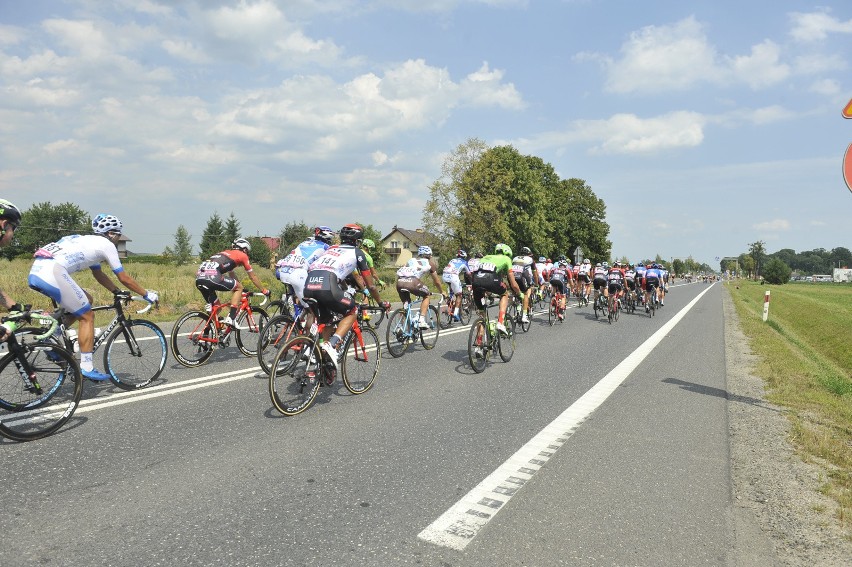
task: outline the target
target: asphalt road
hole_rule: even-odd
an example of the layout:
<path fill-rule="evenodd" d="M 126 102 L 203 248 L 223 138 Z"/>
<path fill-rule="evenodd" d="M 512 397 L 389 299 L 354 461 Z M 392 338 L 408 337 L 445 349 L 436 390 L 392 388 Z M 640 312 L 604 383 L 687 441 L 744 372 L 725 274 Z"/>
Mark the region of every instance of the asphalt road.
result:
<path fill-rule="evenodd" d="M 0 440 L 2 565 L 314 565 L 318 566 L 639 565 L 726 565 L 736 554 L 733 530 L 721 287 L 694 283 L 674 287 L 657 317 L 624 314 L 614 325 L 595 320 L 590 308 L 568 310 L 566 323 L 552 328 L 541 317 L 521 336 L 512 362 L 492 362 L 481 375 L 467 367 L 466 327 L 443 331 L 433 352 L 416 345 L 398 360 L 385 353 L 376 385 L 363 396 L 351 396 L 340 383 L 322 390 L 314 406 L 293 419 L 279 415 L 269 402 L 266 379 L 253 359 L 243 358 L 235 348 L 219 351 L 203 368 L 188 370 L 170 359 L 162 379 L 143 391 L 130 393 L 88 383 L 83 404 L 66 427 L 47 439 L 19 444 Z"/>

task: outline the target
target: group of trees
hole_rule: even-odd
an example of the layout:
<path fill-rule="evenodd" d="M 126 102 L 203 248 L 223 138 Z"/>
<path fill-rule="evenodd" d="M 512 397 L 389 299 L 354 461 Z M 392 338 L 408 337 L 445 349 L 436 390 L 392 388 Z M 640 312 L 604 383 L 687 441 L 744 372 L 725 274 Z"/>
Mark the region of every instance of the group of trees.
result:
<path fill-rule="evenodd" d="M 33 205 L 30 209 L 22 210 L 21 226 L 15 233 L 15 238 L 11 244 L 0 251 L 0 255 L 8 260 L 18 256 L 32 257 L 33 252 L 40 247 L 70 234 L 92 234 L 91 216 L 73 203 L 62 203 L 58 205 L 54 205 L 49 202 L 44 202 Z"/>
<path fill-rule="evenodd" d="M 763 278 L 770 283 L 786 283 L 794 272 L 804 275 L 823 274 L 831 274 L 836 267 L 847 267 L 852 266 L 852 251 L 844 247 L 837 247 L 829 251 L 822 248 L 797 253 L 792 249 L 782 249 L 771 254 L 767 254 L 765 241 L 759 240 L 748 245 L 748 251 L 741 254 L 735 259 L 729 257 L 721 261 L 721 271 L 737 272 L 753 279 Z"/>
<path fill-rule="evenodd" d="M 516 251 L 526 245 L 537 255 L 554 257 L 564 254 L 571 259 L 576 246 L 581 247 L 585 257 L 598 261 L 608 260 L 610 255 L 609 226 L 605 221 L 605 205 L 581 179 L 560 179 L 552 165 L 534 156 L 524 156 L 511 146 L 489 147 L 481 140 L 471 139 L 456 148 L 444 161 L 441 177 L 430 186 L 430 196 L 423 213 L 423 227 L 437 238 L 434 247 L 439 253 L 451 254 L 458 248 L 490 252 L 497 242 L 507 243 Z"/>

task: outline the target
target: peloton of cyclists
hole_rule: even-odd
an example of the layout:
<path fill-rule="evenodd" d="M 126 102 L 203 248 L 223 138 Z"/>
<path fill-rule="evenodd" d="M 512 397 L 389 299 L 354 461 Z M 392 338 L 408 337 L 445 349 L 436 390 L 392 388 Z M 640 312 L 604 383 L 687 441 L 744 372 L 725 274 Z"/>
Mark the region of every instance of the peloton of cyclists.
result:
<path fill-rule="evenodd" d="M 459 312 L 461 300 L 456 301 L 457 297 L 462 291 L 462 284 L 459 276 L 464 276 L 466 284 L 472 281 L 471 272 L 467 260 L 467 253 L 463 250 L 459 248 L 455 258 L 451 259 L 444 268 L 442 276 L 442 280 L 448 284 L 448 307 L 453 305 L 453 317 L 454 321 L 460 321 Z"/>

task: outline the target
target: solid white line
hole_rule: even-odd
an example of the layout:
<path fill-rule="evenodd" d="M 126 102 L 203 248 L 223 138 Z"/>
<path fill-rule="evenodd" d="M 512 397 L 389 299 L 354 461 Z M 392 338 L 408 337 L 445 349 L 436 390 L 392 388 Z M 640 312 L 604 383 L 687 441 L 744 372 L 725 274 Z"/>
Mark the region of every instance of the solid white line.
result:
<path fill-rule="evenodd" d="M 567 409 L 537 434 L 506 461 L 418 535 L 419 539 L 456 550 L 463 550 L 479 532 L 558 450 L 581 424 L 603 403 L 707 292 L 716 284 L 711 284 Z"/>

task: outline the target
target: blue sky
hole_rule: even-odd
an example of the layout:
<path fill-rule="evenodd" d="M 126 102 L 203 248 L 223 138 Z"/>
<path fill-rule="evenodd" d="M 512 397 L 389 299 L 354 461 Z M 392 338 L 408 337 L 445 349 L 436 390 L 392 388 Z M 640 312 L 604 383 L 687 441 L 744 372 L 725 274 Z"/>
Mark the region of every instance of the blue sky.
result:
<path fill-rule="evenodd" d="M 715 264 L 715 257 L 740 254 L 753 240 L 766 240 L 768 250 L 852 247 L 852 194 L 842 181 L 841 159 L 852 138 L 852 120 L 843 120 L 841 110 L 852 97 L 852 6 L 848 2 L 730 1 L 458 0 L 288 1 L 30 0 L 0 3 L 0 195 L 25 208 L 39 202 L 74 202 L 92 214 L 109 212 L 122 218 L 134 252 L 158 252 L 172 243 L 178 224 L 187 227 L 196 246 L 210 214 L 235 214 L 247 235 L 276 235 L 289 220 L 337 227 L 357 219 L 386 233 L 393 227 L 418 228 L 430 184 L 440 177 L 444 156 L 471 137 L 493 145 L 508 144 L 551 163 L 562 178 L 582 178 L 606 203 L 614 255 L 688 257 Z"/>

